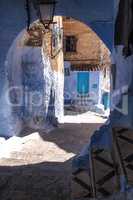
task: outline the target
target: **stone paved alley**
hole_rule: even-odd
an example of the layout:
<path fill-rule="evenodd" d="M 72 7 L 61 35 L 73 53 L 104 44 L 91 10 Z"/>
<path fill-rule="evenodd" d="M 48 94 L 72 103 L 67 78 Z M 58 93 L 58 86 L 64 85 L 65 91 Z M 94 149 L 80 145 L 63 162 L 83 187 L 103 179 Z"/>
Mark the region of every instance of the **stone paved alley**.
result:
<path fill-rule="evenodd" d="M 98 128 L 104 120 L 97 116 L 97 123 L 89 124 L 82 123 L 80 124 L 72 123 L 68 123 L 60 125 L 58 129 L 55 130 L 48 134 L 44 134 L 34 133 L 20 138 L 14 137 L 6 141 L 2 139 L 0 141 L 1 150 L 0 157 L 0 200 L 57 200 L 70 200 L 71 168 L 71 163 L 72 159 L 82 148 L 84 144 L 88 142 L 90 136 L 96 128 Z"/>

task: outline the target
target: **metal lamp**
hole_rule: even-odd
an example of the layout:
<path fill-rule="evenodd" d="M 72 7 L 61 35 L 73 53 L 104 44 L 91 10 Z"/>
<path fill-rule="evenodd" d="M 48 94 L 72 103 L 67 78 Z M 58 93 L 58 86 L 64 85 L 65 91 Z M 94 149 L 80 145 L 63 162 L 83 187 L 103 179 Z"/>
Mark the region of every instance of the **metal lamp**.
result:
<path fill-rule="evenodd" d="M 53 20 L 55 9 L 56 1 L 54 0 L 32 0 L 34 7 L 37 13 L 37 15 L 45 27 L 45 28 L 49 28 L 49 26 L 52 22 L 53 24 Z"/>

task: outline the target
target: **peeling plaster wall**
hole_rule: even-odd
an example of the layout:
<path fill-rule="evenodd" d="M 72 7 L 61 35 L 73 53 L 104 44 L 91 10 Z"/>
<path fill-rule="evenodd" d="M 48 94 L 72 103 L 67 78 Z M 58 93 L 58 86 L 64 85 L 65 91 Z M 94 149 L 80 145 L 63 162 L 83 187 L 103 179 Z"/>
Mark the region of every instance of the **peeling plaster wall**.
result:
<path fill-rule="evenodd" d="M 22 45 L 22 39 L 25 32 L 24 30 L 17 38 L 12 45 L 8 53 L 5 64 L 6 70 L 6 80 L 7 86 L 5 90 L 6 94 L 8 94 L 8 102 L 7 99 L 7 95 L 3 94 L 3 100 L 1 100 L 7 104 L 3 104 L 3 109 L 0 114 L 1 130 L 1 135 L 8 136 L 18 135 L 25 128 L 30 128 L 34 130 L 42 129 L 44 131 L 48 131 L 51 126 L 55 125 L 56 119 L 54 119 L 60 115 L 63 108 L 63 99 L 59 98 L 63 92 L 63 72 L 62 75 L 58 72 L 55 73 L 52 69 L 52 66 L 49 58 L 47 54 L 42 47 L 30 47 Z M 6 125 L 8 120 L 8 126 Z M 3 118 L 2 113 L 4 116 Z"/>

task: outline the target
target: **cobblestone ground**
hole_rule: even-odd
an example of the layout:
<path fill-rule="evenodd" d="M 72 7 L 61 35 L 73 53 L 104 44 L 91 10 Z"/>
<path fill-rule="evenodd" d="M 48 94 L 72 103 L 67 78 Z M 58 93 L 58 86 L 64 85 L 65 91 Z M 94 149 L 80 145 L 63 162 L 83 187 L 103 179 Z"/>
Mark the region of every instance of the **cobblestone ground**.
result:
<path fill-rule="evenodd" d="M 100 124 L 66 124 L 57 129 L 49 134 L 44 134 L 34 133 L 21 138 L 12 138 L 4 143 L 4 140 L 0 146 L 1 151 L 0 156 L 0 200 L 71 200 L 71 163 L 73 156 L 79 152 L 84 145 L 89 140 L 90 136 L 96 128 L 100 126 Z"/>

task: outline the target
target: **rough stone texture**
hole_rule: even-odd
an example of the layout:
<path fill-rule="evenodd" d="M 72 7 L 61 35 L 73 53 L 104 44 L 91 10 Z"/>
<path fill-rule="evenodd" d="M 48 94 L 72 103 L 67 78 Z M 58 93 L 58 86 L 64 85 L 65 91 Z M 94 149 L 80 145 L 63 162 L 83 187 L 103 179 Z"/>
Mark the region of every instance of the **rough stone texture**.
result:
<path fill-rule="evenodd" d="M 23 167 L 20 169 L 12 169 L 8 170 L 8 174 L 7 175 L 6 168 L 4 169 L 2 174 L 1 173 L 0 183 L 1 181 L 0 189 L 1 193 L 0 194 L 0 199 L 3 200 L 31 200 L 51 200 L 55 199 L 60 200 L 70 200 L 70 187 L 67 186 L 71 183 L 69 183 L 68 173 L 61 172 L 59 171 L 57 172 L 53 170 L 54 171 L 47 171 L 38 167 L 34 169 L 29 167 Z M 4 177 L 3 173 L 6 173 Z"/>
<path fill-rule="evenodd" d="M 66 52 L 64 47 L 64 57 L 66 61 L 70 61 L 72 65 L 73 64 L 82 64 L 80 65 L 87 64 L 93 64 L 94 66 L 98 64 L 99 66 L 102 58 L 102 61 L 104 61 L 104 64 L 106 68 L 108 66 L 110 62 L 109 55 L 109 51 L 105 45 L 96 34 L 95 32 L 82 22 L 76 20 L 71 18 L 63 18 L 64 36 L 64 45 L 65 43 L 65 37 L 68 36 L 75 36 L 77 41 L 76 44 L 76 52 Z"/>
<path fill-rule="evenodd" d="M 73 19 L 65 19 L 67 20 L 63 20 L 64 32 L 64 40 L 66 36 L 75 36 L 77 40 L 77 45 L 76 52 L 73 53 L 65 52 L 65 60 L 69 60 L 75 62 L 73 61 L 78 60 L 80 61 L 76 63 L 83 63 L 81 62 L 87 63 L 91 61 L 89 60 L 99 61 L 100 57 L 99 50 L 100 44 L 99 39 L 95 33 L 93 33 L 91 29 L 87 26 L 81 22 L 77 21 Z M 95 45 L 94 42 L 93 41 L 95 41 Z M 94 47 L 95 46 L 95 49 Z"/>

